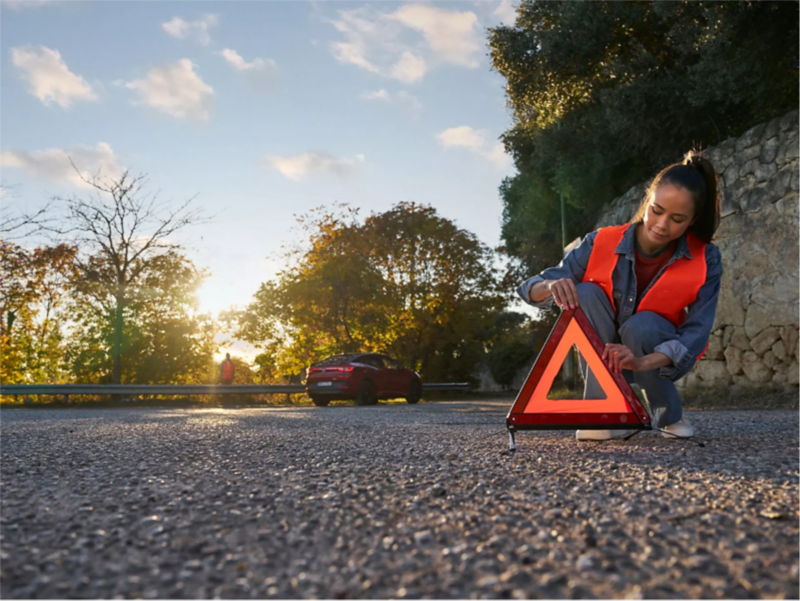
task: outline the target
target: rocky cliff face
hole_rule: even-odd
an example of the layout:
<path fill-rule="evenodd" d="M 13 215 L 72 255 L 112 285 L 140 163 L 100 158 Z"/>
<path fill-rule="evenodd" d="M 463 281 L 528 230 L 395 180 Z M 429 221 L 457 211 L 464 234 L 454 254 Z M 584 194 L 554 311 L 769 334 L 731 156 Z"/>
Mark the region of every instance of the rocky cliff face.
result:
<path fill-rule="evenodd" d="M 782 117 L 754 127 L 737 139 L 731 139 L 703 151 L 717 169 L 722 196 L 722 219 L 715 241 L 722 254 L 724 271 L 717 314 L 708 352 L 680 384 L 685 387 L 769 386 L 790 387 L 798 384 L 798 112 L 794 111 Z M 596 227 L 626 223 L 636 211 L 647 182 L 636 186 L 610 204 Z"/>

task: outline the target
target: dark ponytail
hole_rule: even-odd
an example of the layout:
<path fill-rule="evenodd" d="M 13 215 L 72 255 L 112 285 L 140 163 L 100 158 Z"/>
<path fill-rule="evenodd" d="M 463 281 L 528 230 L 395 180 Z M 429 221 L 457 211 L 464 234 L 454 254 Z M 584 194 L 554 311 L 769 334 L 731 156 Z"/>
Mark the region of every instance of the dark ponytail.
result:
<path fill-rule="evenodd" d="M 712 163 L 695 151 L 689 151 L 681 162 L 668 166 L 658 173 L 648 187 L 642 203 L 631 221 L 633 223 L 642 223 L 648 203 L 659 186 L 669 184 L 682 188 L 689 192 L 694 202 L 695 210 L 695 219 L 688 229 L 705 243 L 710 243 L 720 221 L 720 200 L 718 191 L 716 174 Z"/>

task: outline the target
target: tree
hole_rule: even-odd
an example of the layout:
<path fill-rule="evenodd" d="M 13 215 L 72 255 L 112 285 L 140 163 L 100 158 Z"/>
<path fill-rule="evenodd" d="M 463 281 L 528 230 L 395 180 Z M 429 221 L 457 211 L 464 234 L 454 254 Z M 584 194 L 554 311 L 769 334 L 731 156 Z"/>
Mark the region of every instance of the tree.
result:
<path fill-rule="evenodd" d="M 6 240 L 21 238 L 32 235 L 39 232 L 44 228 L 44 224 L 49 224 L 53 221 L 48 217 L 52 208 L 52 202 L 48 204 L 31 214 L 16 211 L 12 203 L 20 197 L 19 185 L 13 184 L 0 183 L 0 230 L 0 235 Z"/>
<path fill-rule="evenodd" d="M 510 388 L 516 375 L 542 348 L 556 321 L 557 315 L 553 310 L 541 314 L 538 320 L 526 320 L 522 314 L 509 312 L 497 316 L 498 323 L 496 329 L 496 334 L 486 358 L 490 373 L 495 381 L 506 389 Z"/>
<path fill-rule="evenodd" d="M 2 356 L 0 363 L 0 381 L 7 383 L 35 383 L 65 381 L 70 375 L 64 370 L 63 357 L 68 316 L 66 310 L 69 282 L 74 275 L 75 248 L 67 245 L 27 249 L 8 241 L 0 241 L 0 349 Z"/>
<path fill-rule="evenodd" d="M 409 203 L 399 203 L 390 210 L 367 218 L 362 229 L 369 263 L 375 267 L 382 277 L 389 302 L 385 313 L 388 323 L 386 350 L 404 363 L 424 372 L 427 377 L 446 381 L 470 379 L 474 367 L 483 356 L 495 314 L 505 309 L 508 300 L 499 288 L 498 274 L 493 265 L 494 253 L 473 234 L 457 227 L 453 222 L 438 215 L 433 207 Z"/>
<path fill-rule="evenodd" d="M 128 383 L 145 384 L 176 384 L 206 382 L 216 382 L 214 361 L 216 325 L 210 315 L 198 313 L 196 292 L 207 274 L 199 270 L 183 255 L 172 251 L 153 258 L 148 267 L 136 281 L 128 285 L 123 313 L 120 351 L 127 359 L 122 365 L 121 378 Z M 80 381 L 108 382 L 113 379 L 114 361 L 106 351 L 116 336 L 114 328 L 116 307 L 114 296 L 109 295 L 103 276 L 91 280 L 79 276 L 74 282 L 74 300 L 70 312 L 74 320 L 73 335 L 65 355 L 73 372 Z M 84 258 L 84 264 L 99 274 L 112 274 L 114 268 L 103 254 Z"/>
<path fill-rule="evenodd" d="M 500 189 L 504 201 L 503 236 L 509 253 L 525 262 L 531 271 L 539 271 L 561 253 L 559 200 L 562 195 L 567 203 L 568 239 L 589 231 L 602 205 L 678 158 L 692 146 L 707 147 L 744 132 L 747 128 L 798 107 L 798 4 L 785 2 L 538 2 L 522 0 L 515 26 L 490 29 L 489 39 L 493 67 L 507 79 L 507 101 L 513 112 L 514 125 L 502 138 L 520 173 L 504 182 Z"/>
<path fill-rule="evenodd" d="M 131 291 L 144 279 L 157 272 L 167 255 L 177 252 L 181 248 L 172 238 L 179 230 L 200 220 L 199 212 L 190 209 L 191 197 L 174 209 L 163 208 L 156 195 L 145 193 L 146 179 L 144 175 L 131 176 L 127 170 L 117 178 L 85 177 L 76 169 L 83 181 L 93 189 L 95 194 L 86 198 L 74 196 L 54 199 L 64 210 L 63 214 L 54 224 L 52 219 L 43 225 L 45 229 L 57 235 L 79 250 L 75 258 L 75 266 L 91 286 L 95 301 L 107 309 L 113 334 L 109 342 L 112 360 L 111 382 L 121 384 L 123 336 L 125 331 L 124 317 L 131 300 Z M 97 347 L 94 352 L 107 352 L 107 348 Z"/>
<path fill-rule="evenodd" d="M 379 349 L 386 326 L 383 301 L 383 283 L 377 271 L 369 262 L 364 252 L 365 246 L 357 219 L 357 211 L 340 204 L 336 213 L 321 208 L 298 218 L 298 243 L 286 248 L 282 258 L 289 266 L 278 274 L 278 280 L 262 284 L 248 308 L 234 316 L 239 325 L 237 337 L 261 348 L 263 353 L 255 359 L 265 380 L 276 381 L 301 372 L 310 362 L 332 354 Z"/>
<path fill-rule="evenodd" d="M 467 379 L 485 351 L 485 342 L 491 335 L 492 316 L 505 308 L 507 300 L 499 290 L 491 251 L 473 235 L 438 215 L 433 208 L 410 203 L 400 203 L 387 212 L 374 214 L 361 223 L 355 210 L 344 208 L 338 214 L 322 209 L 300 219 L 301 231 L 307 236 L 306 243 L 286 251 L 287 268 L 273 281 L 262 284 L 252 304 L 237 315 L 239 325 L 238 336 L 264 350 L 255 362 L 272 377 L 299 372 L 313 362 L 333 354 L 348 352 L 385 352 L 424 374 L 427 379 Z"/>

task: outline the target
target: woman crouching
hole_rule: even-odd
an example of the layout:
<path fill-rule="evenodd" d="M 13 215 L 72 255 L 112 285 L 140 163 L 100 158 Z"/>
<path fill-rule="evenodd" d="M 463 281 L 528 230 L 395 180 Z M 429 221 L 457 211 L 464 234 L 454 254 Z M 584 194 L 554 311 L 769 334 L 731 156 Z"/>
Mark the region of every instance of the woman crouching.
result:
<path fill-rule="evenodd" d="M 694 435 L 693 427 L 683 415 L 681 400 L 674 383 L 687 374 L 706 349 L 715 316 L 722 272 L 721 253 L 711 241 L 720 221 L 720 203 L 714 166 L 697 153 L 689 153 L 683 161 L 666 167 L 654 178 L 631 224 L 603 228 L 591 233 L 555 267 L 546 270 L 522 284 L 517 290 L 525 301 L 539 308 L 549 308 L 554 301 L 563 309 L 580 306 L 605 345 L 603 359 L 611 370 L 622 373 L 628 382 L 638 384 L 646 393 L 654 427 L 666 431 L 665 437 L 690 437 Z M 577 440 L 602 440 L 629 435 L 630 430 L 577 430 Z M 585 362 L 580 362 L 585 384 L 584 399 L 606 398 Z"/>

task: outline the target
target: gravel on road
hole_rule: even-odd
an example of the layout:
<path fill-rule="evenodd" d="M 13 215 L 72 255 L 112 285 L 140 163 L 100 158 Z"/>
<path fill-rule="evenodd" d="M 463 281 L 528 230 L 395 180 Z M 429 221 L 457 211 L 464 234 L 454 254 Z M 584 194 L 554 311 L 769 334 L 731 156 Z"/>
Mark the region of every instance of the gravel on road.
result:
<path fill-rule="evenodd" d="M 3 410 L 0 414 L 0 593 L 5 598 L 121 597 L 186 598 L 798 598 L 798 417 L 797 411 L 689 411 L 703 447 L 645 432 L 627 441 L 577 442 L 570 431 L 518 432 L 516 454 L 508 454 L 504 422 L 508 400 L 355 406 L 204 409 L 123 409 Z"/>

